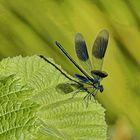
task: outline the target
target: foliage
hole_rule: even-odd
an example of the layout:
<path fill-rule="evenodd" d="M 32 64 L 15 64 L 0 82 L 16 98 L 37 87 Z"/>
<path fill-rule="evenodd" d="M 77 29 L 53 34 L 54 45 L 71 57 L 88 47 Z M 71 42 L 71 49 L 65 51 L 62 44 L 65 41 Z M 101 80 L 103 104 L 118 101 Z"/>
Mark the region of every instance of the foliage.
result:
<path fill-rule="evenodd" d="M 74 37 L 77 32 L 81 32 L 83 35 L 87 43 L 89 52 L 91 55 L 91 49 L 95 38 L 97 34 L 101 29 L 106 28 L 110 34 L 109 46 L 106 53 L 103 68 L 109 75 L 103 82 L 105 89 L 102 95 L 98 93 L 98 98 L 99 100 L 107 110 L 107 117 L 106 117 L 108 124 L 113 125 L 122 118 L 125 118 L 131 126 L 133 135 L 139 134 L 140 130 L 140 108 L 139 110 L 140 102 L 140 61 L 139 57 L 140 53 L 140 11 L 139 13 L 140 5 L 140 0 L 119 0 L 115 1 L 107 0 L 39 0 L 0 0 L 0 58 L 15 56 L 22 54 L 24 56 L 35 54 L 41 54 L 54 59 L 56 63 L 62 66 L 62 68 L 72 75 L 78 72 L 74 66 L 68 61 L 57 48 L 54 43 L 56 40 L 60 42 L 77 63 L 78 62 L 74 48 Z"/>
<path fill-rule="evenodd" d="M 3 59 L 0 63 L 0 97 L 1 103 L 0 108 L 0 122 L 1 126 L 0 133 L 0 139 L 3 140 L 9 139 L 13 140 L 30 139 L 39 140 L 43 140 L 50 139 L 48 140 L 64 139 L 64 140 L 68 139 L 70 140 L 87 139 L 106 140 L 107 134 L 107 126 L 105 120 L 104 108 L 96 101 L 93 98 L 93 101 L 89 101 L 88 108 L 83 98 L 86 94 L 85 92 L 81 92 L 73 98 L 72 97 L 74 91 L 75 90 L 69 87 L 63 93 L 63 89 L 58 86 L 64 84 L 70 85 L 71 81 L 70 81 L 65 77 L 54 67 L 37 56 L 25 57 L 18 56 L 16 57 Z M 51 59 L 49 60 L 54 63 Z"/>

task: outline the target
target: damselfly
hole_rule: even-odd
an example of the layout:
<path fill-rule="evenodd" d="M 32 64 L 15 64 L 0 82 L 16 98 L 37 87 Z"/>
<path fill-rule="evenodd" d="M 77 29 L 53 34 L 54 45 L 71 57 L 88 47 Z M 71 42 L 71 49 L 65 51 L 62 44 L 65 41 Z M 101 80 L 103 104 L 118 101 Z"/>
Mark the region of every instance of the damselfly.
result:
<path fill-rule="evenodd" d="M 55 65 L 46 58 L 43 56 L 39 56 L 50 63 L 57 69 L 65 76 L 70 80 L 75 82 L 75 83 L 79 85 L 80 90 L 83 90 L 87 92 L 88 94 L 83 98 L 90 98 L 91 100 L 92 95 L 94 98 L 98 91 L 103 92 L 104 88 L 103 89 L 103 85 L 100 84 L 100 82 L 103 78 L 107 77 L 108 74 L 102 70 L 103 61 L 107 47 L 109 38 L 109 34 L 107 30 L 104 29 L 99 32 L 94 42 L 92 49 L 92 62 L 90 61 L 87 49 L 86 43 L 82 35 L 83 34 L 78 33 L 76 34 L 75 39 L 75 48 L 78 59 L 79 59 L 84 70 L 78 65 L 66 51 L 57 41 L 55 42 L 57 46 L 78 69 L 82 74 L 83 75 L 75 74 L 75 76 L 78 80 L 78 81 L 73 79 L 68 76 L 63 72 Z"/>

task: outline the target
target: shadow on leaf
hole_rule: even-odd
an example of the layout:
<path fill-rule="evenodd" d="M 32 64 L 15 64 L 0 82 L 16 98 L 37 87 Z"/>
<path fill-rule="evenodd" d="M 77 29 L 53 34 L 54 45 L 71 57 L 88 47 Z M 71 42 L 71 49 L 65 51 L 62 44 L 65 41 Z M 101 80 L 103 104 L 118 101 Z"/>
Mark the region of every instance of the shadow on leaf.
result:
<path fill-rule="evenodd" d="M 73 92 L 80 87 L 78 86 L 80 85 L 69 83 L 61 83 L 57 85 L 56 88 L 57 92 L 64 94 L 68 94 Z"/>

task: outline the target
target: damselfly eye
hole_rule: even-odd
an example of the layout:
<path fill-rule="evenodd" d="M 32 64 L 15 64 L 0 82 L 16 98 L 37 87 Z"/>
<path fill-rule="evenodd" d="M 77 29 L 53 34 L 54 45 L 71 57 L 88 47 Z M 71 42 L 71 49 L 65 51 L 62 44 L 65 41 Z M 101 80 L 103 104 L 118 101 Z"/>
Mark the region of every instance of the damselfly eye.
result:
<path fill-rule="evenodd" d="M 103 85 L 100 85 L 100 92 L 104 92 L 102 91 L 104 90 Z"/>

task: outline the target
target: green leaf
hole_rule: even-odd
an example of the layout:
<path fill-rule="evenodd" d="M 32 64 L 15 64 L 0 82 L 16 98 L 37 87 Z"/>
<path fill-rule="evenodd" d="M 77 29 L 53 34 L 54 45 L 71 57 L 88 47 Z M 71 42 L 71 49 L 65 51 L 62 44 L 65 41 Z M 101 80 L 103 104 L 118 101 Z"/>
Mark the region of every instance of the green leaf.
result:
<path fill-rule="evenodd" d="M 36 126 L 38 125 L 35 125 L 37 117 L 36 115 L 37 105 L 37 104 L 29 99 L 33 91 L 32 89 L 27 86 L 23 85 L 20 80 L 21 79 L 17 79 L 15 75 L 12 75 L 8 76 L 0 76 L 0 139 L 3 140 L 15 140 L 28 139 L 34 135 L 37 127 Z"/>
<path fill-rule="evenodd" d="M 22 85 L 26 85 L 32 89 L 33 89 L 32 95 L 29 96 L 27 91 L 28 96 L 32 102 L 35 102 L 40 105 L 40 109 L 35 112 L 34 117 L 37 115 L 38 121 L 33 125 L 38 126 L 38 131 L 32 139 L 37 140 L 47 140 L 45 139 L 54 140 L 60 139 L 67 140 L 82 140 L 86 139 L 105 140 L 107 139 L 106 132 L 107 134 L 107 126 L 105 120 L 105 116 L 104 112 L 105 110 L 98 102 L 93 99 L 88 104 L 88 108 L 83 98 L 87 93 L 85 92 L 80 92 L 72 99 L 73 94 L 77 87 L 70 86 L 72 82 L 63 75 L 53 66 L 37 56 L 27 57 L 22 58 L 21 56 L 12 58 L 8 58 L 1 61 L 0 66 L 0 71 L 1 75 L 7 76 L 15 73 L 16 78 L 20 79 Z M 21 93 L 20 100 L 25 98 Z M 20 118 L 24 120 L 24 114 Z M 52 59 L 48 59 L 53 63 L 54 63 Z M 58 64 L 57 66 L 64 72 Z M 20 85 L 17 81 L 16 85 Z M 33 112 L 35 110 L 29 109 Z M 69 76 L 72 78 L 74 77 Z"/>

